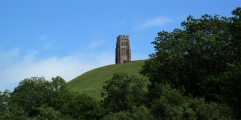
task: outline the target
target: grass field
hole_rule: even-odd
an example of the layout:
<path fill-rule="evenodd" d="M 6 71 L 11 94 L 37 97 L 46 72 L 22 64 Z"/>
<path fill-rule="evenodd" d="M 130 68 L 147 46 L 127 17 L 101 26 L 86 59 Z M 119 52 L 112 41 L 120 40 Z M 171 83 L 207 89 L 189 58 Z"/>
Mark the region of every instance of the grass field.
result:
<path fill-rule="evenodd" d="M 101 100 L 101 93 L 103 90 L 102 88 L 105 83 L 105 81 L 110 80 L 113 76 L 114 73 L 125 73 L 130 76 L 134 75 L 135 76 L 138 78 L 144 78 L 143 76 L 139 74 L 139 70 L 140 70 L 142 65 L 144 65 L 144 60 L 140 60 L 138 61 L 134 61 L 125 63 L 109 65 L 94 69 L 83 74 L 68 82 L 68 84 L 71 89 L 71 90 L 82 93 L 86 93 L 86 94 L 99 100 Z"/>

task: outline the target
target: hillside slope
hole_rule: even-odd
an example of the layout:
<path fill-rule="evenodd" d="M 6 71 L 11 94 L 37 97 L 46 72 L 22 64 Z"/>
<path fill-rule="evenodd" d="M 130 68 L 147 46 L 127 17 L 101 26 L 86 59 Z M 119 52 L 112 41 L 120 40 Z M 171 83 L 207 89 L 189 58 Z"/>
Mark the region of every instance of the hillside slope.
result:
<path fill-rule="evenodd" d="M 143 78 L 143 76 L 139 74 L 139 70 L 140 70 L 142 65 L 144 64 L 144 60 L 140 60 L 138 61 L 134 61 L 126 63 L 116 64 L 106 66 L 94 69 L 83 74 L 68 82 L 68 84 L 71 89 L 71 90 L 82 93 L 85 93 L 99 100 L 101 99 L 101 95 L 100 95 L 103 90 L 102 88 L 106 81 L 111 79 L 114 73 L 125 73 L 130 76 L 134 75 L 135 76 L 139 78 Z"/>

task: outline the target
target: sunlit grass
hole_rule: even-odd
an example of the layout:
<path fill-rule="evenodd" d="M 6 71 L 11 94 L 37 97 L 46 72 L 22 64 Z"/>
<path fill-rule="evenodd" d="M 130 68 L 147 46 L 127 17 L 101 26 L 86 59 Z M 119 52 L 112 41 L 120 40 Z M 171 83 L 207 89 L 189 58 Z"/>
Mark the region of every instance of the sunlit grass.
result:
<path fill-rule="evenodd" d="M 101 100 L 101 91 L 103 91 L 103 88 L 102 88 L 106 81 L 111 79 L 114 73 L 125 73 L 130 76 L 134 75 L 135 77 L 140 78 L 144 78 L 143 76 L 139 74 L 139 70 L 140 70 L 142 65 L 144 65 L 144 60 L 139 60 L 141 61 L 134 61 L 125 63 L 117 64 L 110 65 L 94 69 L 83 74 L 68 82 L 68 84 L 71 90 L 82 93 L 86 93 L 86 94 L 99 100 Z"/>

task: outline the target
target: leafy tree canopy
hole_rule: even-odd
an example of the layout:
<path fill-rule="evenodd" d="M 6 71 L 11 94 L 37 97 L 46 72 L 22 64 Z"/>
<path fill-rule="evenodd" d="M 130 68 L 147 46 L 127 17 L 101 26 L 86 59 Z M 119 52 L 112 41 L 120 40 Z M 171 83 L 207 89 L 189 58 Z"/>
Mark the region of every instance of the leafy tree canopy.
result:
<path fill-rule="evenodd" d="M 140 72 L 144 75 L 148 77 L 151 83 L 149 87 L 150 96 L 152 96 L 152 100 L 157 99 L 161 96 L 160 91 L 158 88 L 160 84 L 169 84 L 173 87 L 178 88 L 184 88 L 186 95 L 190 94 L 195 97 L 203 97 L 209 102 L 213 101 L 221 103 L 232 103 L 233 108 L 240 109 L 240 103 L 236 102 L 241 100 L 240 93 L 236 93 L 240 90 L 241 82 L 240 77 L 241 72 L 235 72 L 235 70 L 240 70 L 241 56 L 241 33 L 240 35 L 241 27 L 241 8 L 239 7 L 232 11 L 233 16 L 228 18 L 217 15 L 213 16 L 206 14 L 198 19 L 189 16 L 186 21 L 181 23 L 183 29 L 176 29 L 171 32 L 163 31 L 159 32 L 158 35 L 153 42 L 156 52 L 151 54 L 150 59 L 145 62 L 145 64 Z M 240 111 L 236 113 L 239 118 L 240 116 Z M 233 94 L 226 94 L 232 91 Z M 228 101 L 224 96 L 229 97 Z"/>
<path fill-rule="evenodd" d="M 139 79 L 134 77 L 135 76 L 130 77 L 127 75 L 123 73 L 115 73 L 114 75 L 113 73 L 113 78 L 110 80 L 106 81 L 106 85 L 102 86 L 105 90 L 106 91 L 102 93 L 102 96 L 105 97 L 103 102 L 105 106 L 113 112 L 117 112 L 125 110 L 132 110 L 132 107 L 136 106 L 140 106 L 140 105 L 146 98 L 144 97 L 146 92 L 148 91 L 144 88 L 146 88 L 147 80 L 143 79 Z"/>

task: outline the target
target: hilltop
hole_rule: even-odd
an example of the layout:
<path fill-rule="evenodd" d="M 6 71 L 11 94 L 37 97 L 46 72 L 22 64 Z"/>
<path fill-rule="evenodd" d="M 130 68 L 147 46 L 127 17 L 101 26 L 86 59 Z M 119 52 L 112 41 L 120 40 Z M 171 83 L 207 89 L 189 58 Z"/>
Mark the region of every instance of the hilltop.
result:
<path fill-rule="evenodd" d="M 130 76 L 134 75 L 135 76 L 138 78 L 144 78 L 139 72 L 139 71 L 144 63 L 145 60 L 141 60 L 137 61 L 133 61 L 125 63 L 109 65 L 94 69 L 87 72 L 79 76 L 68 82 L 68 86 L 69 86 L 71 90 L 82 93 L 85 93 L 99 100 L 101 99 L 101 95 L 100 95 L 103 90 L 102 88 L 106 81 L 111 79 L 114 73 L 125 73 Z"/>

